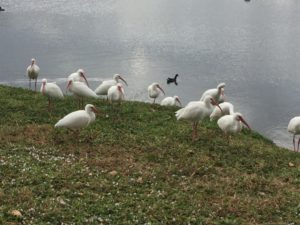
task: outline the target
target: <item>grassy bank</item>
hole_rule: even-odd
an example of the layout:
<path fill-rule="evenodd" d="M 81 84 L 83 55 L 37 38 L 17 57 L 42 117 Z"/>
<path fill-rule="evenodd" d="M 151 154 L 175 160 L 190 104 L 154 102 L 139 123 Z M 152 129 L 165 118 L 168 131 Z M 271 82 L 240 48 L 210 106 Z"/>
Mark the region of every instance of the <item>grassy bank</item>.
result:
<path fill-rule="evenodd" d="M 257 133 L 246 131 L 233 137 L 229 146 L 215 123 L 204 121 L 199 128 L 199 140 L 191 142 L 191 125 L 184 121 L 176 121 L 174 114 L 176 108 L 155 106 L 138 102 L 126 102 L 119 107 L 117 105 L 112 107 L 102 100 L 90 100 L 86 101 L 97 106 L 102 112 L 93 124 L 82 130 L 78 135 L 64 129 L 54 129 L 54 124 L 64 115 L 77 109 L 72 98 L 68 97 L 62 101 L 56 101 L 54 109 L 51 114 L 47 111 L 47 102 L 45 97 L 24 89 L 0 86 L 0 180 L 0 224 L 152 224 L 300 224 L 300 155 L 280 148 Z"/>

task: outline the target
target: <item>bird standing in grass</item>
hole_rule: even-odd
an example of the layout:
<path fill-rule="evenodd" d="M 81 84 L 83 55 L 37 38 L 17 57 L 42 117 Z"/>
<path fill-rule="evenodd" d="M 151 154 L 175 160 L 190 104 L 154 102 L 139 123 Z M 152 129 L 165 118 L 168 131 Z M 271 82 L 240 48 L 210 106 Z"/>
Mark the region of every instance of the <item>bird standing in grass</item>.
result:
<path fill-rule="evenodd" d="M 121 83 L 116 84 L 118 85 L 111 86 L 108 90 L 108 98 L 109 102 L 118 101 L 120 103 L 123 99 L 124 101 L 124 95 L 125 95 L 124 91 L 123 86 Z"/>
<path fill-rule="evenodd" d="M 175 97 L 168 97 L 164 98 L 161 102 L 161 105 L 166 106 L 176 106 L 178 102 L 179 106 L 183 106 L 182 105 L 178 96 L 173 96 Z"/>
<path fill-rule="evenodd" d="M 80 110 L 72 112 L 68 114 L 61 119 L 56 123 L 54 127 L 56 128 L 59 127 L 63 127 L 75 130 L 78 129 L 88 126 L 90 123 L 94 121 L 96 117 L 95 113 L 99 113 L 98 112 L 97 108 L 93 105 L 91 104 L 87 104 L 84 110 Z"/>
<path fill-rule="evenodd" d="M 300 137 L 299 137 L 297 146 L 297 150 L 295 144 L 295 139 L 296 135 L 299 135 L 300 133 L 300 116 L 298 116 L 293 118 L 292 118 L 289 123 L 288 126 L 287 130 L 291 133 L 293 134 L 293 141 L 294 151 L 299 151 Z"/>
<path fill-rule="evenodd" d="M 222 110 L 222 111 L 217 107 L 216 106 L 210 116 L 210 120 L 212 121 L 213 120 L 219 119 L 221 117 L 225 115 L 230 115 L 234 113 L 234 108 L 233 104 L 232 104 L 229 102 L 222 102 L 224 103 L 220 103 L 219 105 Z"/>
<path fill-rule="evenodd" d="M 85 73 L 83 69 L 78 69 L 77 71 L 73 73 L 68 76 L 67 81 L 73 80 L 74 81 L 78 82 L 82 82 L 86 84 L 88 86 L 89 86 L 88 81 L 87 81 Z"/>
<path fill-rule="evenodd" d="M 122 80 L 127 86 L 127 82 L 123 79 L 121 75 L 117 74 L 116 73 L 113 77 L 113 79 L 104 81 L 95 89 L 95 93 L 98 95 L 107 95 L 108 93 L 108 91 L 111 86 L 115 85 L 120 81 L 118 80 Z"/>
<path fill-rule="evenodd" d="M 72 93 L 77 97 L 79 98 L 79 100 L 78 104 L 80 108 L 83 107 L 83 98 L 86 97 L 98 98 L 100 97 L 84 83 L 82 82 L 77 82 L 72 79 L 68 81 L 67 90 L 68 90 Z"/>
<path fill-rule="evenodd" d="M 43 79 L 42 82 L 41 88 L 40 90 L 42 94 L 48 97 L 48 110 L 52 109 L 51 108 L 51 100 L 52 98 L 56 98 L 63 99 L 64 97 L 63 93 L 59 86 L 57 84 L 53 83 L 47 83 L 47 79 Z"/>
<path fill-rule="evenodd" d="M 248 124 L 244 119 L 241 113 L 236 112 L 231 115 L 226 115 L 220 118 L 217 122 L 217 123 L 219 127 L 225 134 L 227 138 L 227 142 L 229 143 L 229 135 L 231 134 L 240 132 L 242 129 L 242 125 L 241 123 L 245 124 L 246 127 L 251 130 L 250 126 Z"/>
<path fill-rule="evenodd" d="M 39 74 L 40 69 L 38 65 L 36 64 L 36 60 L 33 58 L 32 57 L 31 63 L 27 68 L 27 73 L 29 80 L 29 87 L 31 90 L 31 80 L 35 80 L 35 92 L 36 90 L 37 79 Z"/>
<path fill-rule="evenodd" d="M 153 103 L 155 103 L 156 98 L 158 98 L 160 94 L 160 90 L 165 96 L 165 93 L 163 89 L 161 88 L 159 84 L 155 82 L 148 86 L 148 96 L 153 99 Z"/>
<path fill-rule="evenodd" d="M 205 96 L 209 95 L 215 99 L 219 104 L 220 102 L 220 100 L 224 101 L 224 91 L 225 83 L 221 83 L 216 87 L 218 88 L 209 89 L 207 90 L 203 93 L 201 99 L 200 97 L 200 101 L 203 101 L 205 97 Z"/>
<path fill-rule="evenodd" d="M 175 113 L 177 120 L 184 119 L 185 119 L 192 122 L 192 140 L 195 140 L 197 137 L 197 128 L 199 121 L 203 120 L 204 118 L 209 117 L 212 111 L 213 111 L 213 107 L 215 106 L 219 107 L 218 103 L 211 96 L 207 95 L 205 97 L 203 101 L 197 101 L 187 104 L 188 105 L 181 109 L 175 112 Z"/>

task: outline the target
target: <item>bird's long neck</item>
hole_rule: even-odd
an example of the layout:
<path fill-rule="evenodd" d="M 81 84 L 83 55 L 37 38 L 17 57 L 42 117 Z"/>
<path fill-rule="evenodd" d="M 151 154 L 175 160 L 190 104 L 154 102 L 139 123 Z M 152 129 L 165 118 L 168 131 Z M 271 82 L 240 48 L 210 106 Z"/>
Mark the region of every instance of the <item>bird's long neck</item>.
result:
<path fill-rule="evenodd" d="M 212 103 L 211 105 L 210 100 L 208 100 L 204 102 L 206 107 L 209 109 L 213 108 Z"/>
<path fill-rule="evenodd" d="M 95 116 L 95 114 L 92 110 L 91 108 L 86 108 L 85 110 L 86 112 L 90 117 Z"/>
<path fill-rule="evenodd" d="M 230 115 L 234 114 L 234 108 L 231 104 L 229 107 L 229 113 Z"/>
<path fill-rule="evenodd" d="M 45 95 L 45 87 L 46 83 L 43 82 L 42 85 L 42 94 Z"/>

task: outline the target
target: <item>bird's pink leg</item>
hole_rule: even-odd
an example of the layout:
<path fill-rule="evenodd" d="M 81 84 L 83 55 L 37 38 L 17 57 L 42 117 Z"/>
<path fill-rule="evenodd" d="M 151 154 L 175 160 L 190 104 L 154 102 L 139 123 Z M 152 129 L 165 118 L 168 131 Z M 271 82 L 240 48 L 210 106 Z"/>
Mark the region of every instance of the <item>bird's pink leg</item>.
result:
<path fill-rule="evenodd" d="M 36 78 L 35 81 L 35 92 L 36 92 L 37 80 Z"/>
<path fill-rule="evenodd" d="M 192 140 L 194 140 L 195 136 L 195 124 L 196 123 L 192 122 Z"/>
<path fill-rule="evenodd" d="M 51 107 L 50 102 L 50 98 L 48 98 L 48 110 L 49 112 Z"/>
<path fill-rule="evenodd" d="M 297 151 L 298 153 L 300 141 L 300 136 L 298 139 Z"/>
<path fill-rule="evenodd" d="M 198 126 L 198 122 L 195 122 L 195 139 L 196 139 L 198 135 L 197 126 Z"/>
<path fill-rule="evenodd" d="M 192 140 L 196 140 L 197 134 L 197 127 L 198 123 L 197 122 L 193 122 L 192 125 L 192 130 L 193 128 L 192 135 Z"/>
<path fill-rule="evenodd" d="M 29 77 L 29 89 L 31 89 L 31 79 Z"/>
<path fill-rule="evenodd" d="M 294 151 L 296 151 L 295 144 L 295 135 L 293 135 L 293 143 Z"/>
<path fill-rule="evenodd" d="M 193 123 L 193 140 L 195 140 L 196 136 L 196 125 L 197 124 Z"/>

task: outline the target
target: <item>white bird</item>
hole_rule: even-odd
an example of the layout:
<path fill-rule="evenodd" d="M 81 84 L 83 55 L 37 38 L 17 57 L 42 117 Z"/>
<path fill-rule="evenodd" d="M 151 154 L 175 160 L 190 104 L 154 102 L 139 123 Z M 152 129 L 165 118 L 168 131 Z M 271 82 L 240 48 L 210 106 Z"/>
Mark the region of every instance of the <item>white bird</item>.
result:
<path fill-rule="evenodd" d="M 79 129 L 87 126 L 92 122 L 94 121 L 96 116 L 95 115 L 98 111 L 96 107 L 95 106 L 91 104 L 87 104 L 84 110 L 80 110 L 72 112 L 68 114 L 61 119 L 56 123 L 54 127 L 65 127 L 71 129 Z"/>
<path fill-rule="evenodd" d="M 95 93 L 98 95 L 106 95 L 108 94 L 108 90 L 111 86 L 115 85 L 120 81 L 118 80 L 122 80 L 127 86 L 127 82 L 120 76 L 122 75 L 116 74 L 114 76 L 113 74 L 113 79 L 109 80 L 106 80 L 104 81 L 95 89 Z"/>
<path fill-rule="evenodd" d="M 124 100 L 124 93 L 125 95 L 123 85 L 120 83 L 117 84 L 112 86 L 108 89 L 108 99 L 111 103 L 113 101 L 117 101 L 122 102 L 120 101 Z"/>
<path fill-rule="evenodd" d="M 236 112 L 231 115 L 226 115 L 220 118 L 217 122 L 218 125 L 220 129 L 224 132 L 227 137 L 228 142 L 229 142 L 228 135 L 232 133 L 237 133 L 241 131 L 242 129 L 242 125 L 241 123 L 245 124 L 248 129 L 251 129 L 247 122 L 244 119 L 241 113 Z"/>
<path fill-rule="evenodd" d="M 35 92 L 36 90 L 37 79 L 39 74 L 40 69 L 38 65 L 37 66 L 36 61 L 33 57 L 31 60 L 31 66 L 30 64 L 27 68 L 27 73 L 29 80 L 29 87 L 31 90 L 31 79 L 34 80 L 35 80 Z"/>
<path fill-rule="evenodd" d="M 176 114 L 177 120 L 184 119 L 185 119 L 192 122 L 192 130 L 193 128 L 192 136 L 193 141 L 197 136 L 197 126 L 199 121 L 202 120 L 210 115 L 213 110 L 213 106 L 215 105 L 215 106 L 219 107 L 218 103 L 211 96 L 207 95 L 205 97 L 203 101 L 199 101 L 188 104 L 184 108 L 180 109 L 174 113 Z"/>
<path fill-rule="evenodd" d="M 292 118 L 289 123 L 288 126 L 287 130 L 291 133 L 293 133 L 293 141 L 294 151 L 296 151 L 295 143 L 295 139 L 296 135 L 299 135 L 300 133 L 300 116 L 299 116 Z M 300 140 L 300 137 L 299 136 L 297 147 L 297 153 L 299 149 Z"/>
<path fill-rule="evenodd" d="M 86 97 L 99 98 L 99 96 L 91 89 L 85 84 L 81 82 L 70 80 L 68 81 L 67 90 L 68 90 L 83 101 L 83 98 Z M 80 106 L 80 102 L 79 100 L 79 104 Z M 83 103 L 82 101 L 81 106 Z"/>
<path fill-rule="evenodd" d="M 161 105 L 166 106 L 176 106 L 178 102 L 179 106 L 183 106 L 182 105 L 178 96 L 173 96 L 175 97 L 168 97 L 164 98 L 161 102 Z"/>
<path fill-rule="evenodd" d="M 211 95 L 209 96 L 213 97 L 219 104 L 221 99 L 223 99 L 224 102 L 224 91 L 225 83 L 221 83 L 216 87 L 218 88 L 210 89 L 206 90 L 202 95 L 202 98 L 201 96 L 200 101 L 203 101 L 206 95 Z"/>
<path fill-rule="evenodd" d="M 69 75 L 67 79 L 67 82 L 71 80 L 85 83 L 88 87 L 89 86 L 88 81 L 87 81 L 85 73 L 83 69 L 78 69 L 77 71 Z"/>
<path fill-rule="evenodd" d="M 217 107 L 216 106 L 210 116 L 210 120 L 212 121 L 213 120 L 219 119 L 221 117 L 225 115 L 229 115 L 234 113 L 234 108 L 233 104 L 232 104 L 229 102 L 222 102 L 224 103 L 220 103 L 219 105 L 222 110 L 222 113 L 221 110 Z"/>
<path fill-rule="evenodd" d="M 163 89 L 161 88 L 159 84 L 155 82 L 148 86 L 148 94 L 150 98 L 153 98 L 153 103 L 155 103 L 156 98 L 159 97 L 160 93 L 160 91 L 163 92 L 164 96 L 165 94 L 165 93 Z"/>
<path fill-rule="evenodd" d="M 57 84 L 53 83 L 47 83 L 47 79 L 43 79 L 40 91 L 42 94 L 48 97 L 48 109 L 50 109 L 51 105 L 51 100 L 52 98 L 56 98 L 63 99 L 64 97 L 63 93 L 59 86 Z"/>

